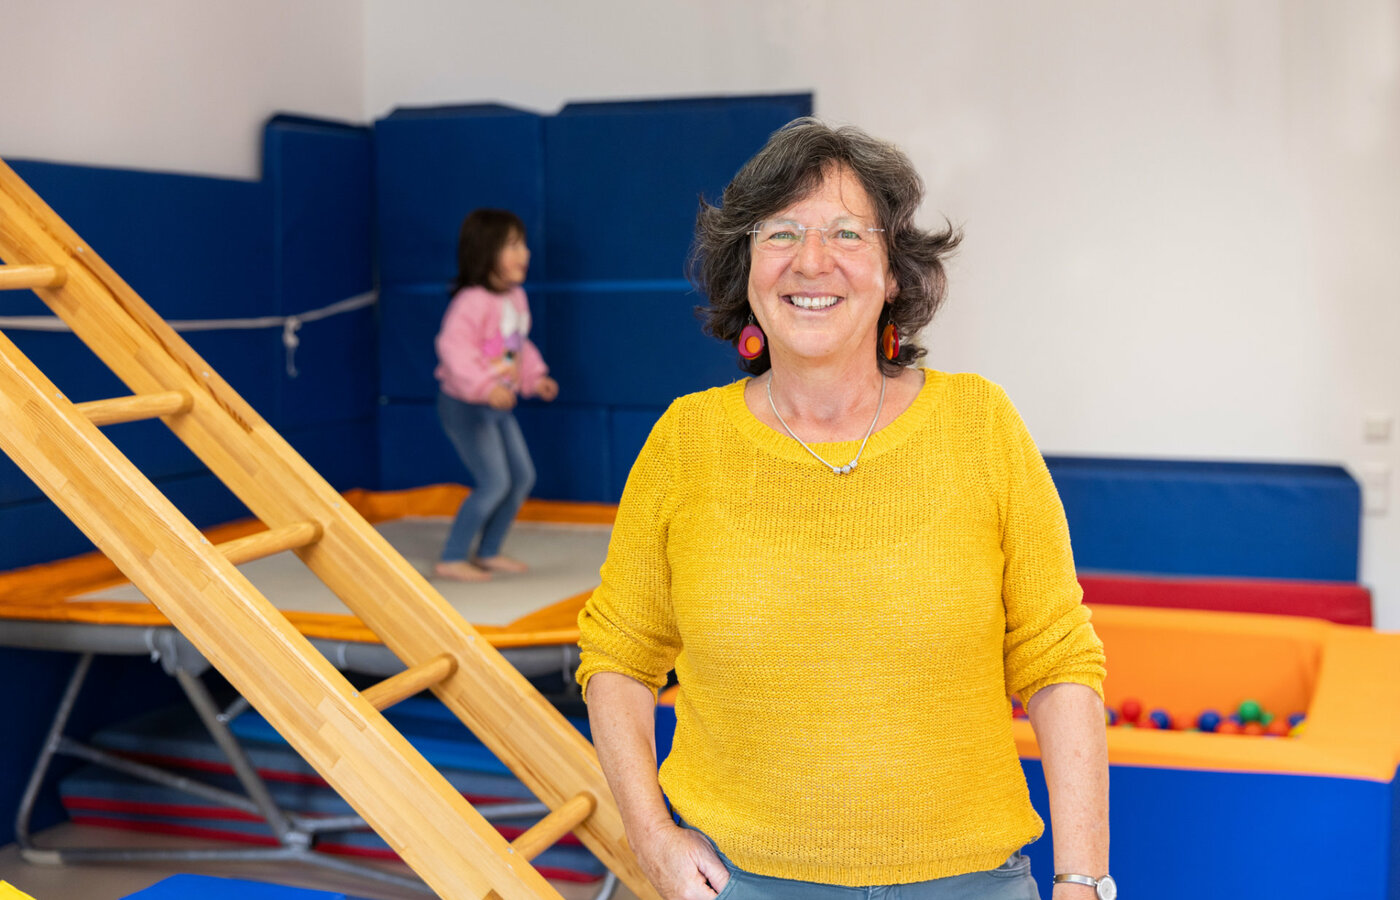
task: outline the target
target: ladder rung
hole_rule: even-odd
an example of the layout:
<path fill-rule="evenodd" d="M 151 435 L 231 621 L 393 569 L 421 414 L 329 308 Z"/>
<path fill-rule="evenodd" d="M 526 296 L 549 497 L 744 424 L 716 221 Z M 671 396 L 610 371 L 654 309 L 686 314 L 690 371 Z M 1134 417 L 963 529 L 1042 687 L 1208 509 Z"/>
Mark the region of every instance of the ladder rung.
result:
<path fill-rule="evenodd" d="M 456 671 L 457 661 L 451 654 L 442 654 L 428 661 L 411 667 L 363 691 L 361 696 L 377 709 L 383 710 L 448 678 Z"/>
<path fill-rule="evenodd" d="M 275 528 L 219 544 L 215 548 L 235 565 L 263 558 L 281 552 L 307 546 L 319 540 L 322 534 L 322 527 L 313 520 Z"/>
<path fill-rule="evenodd" d="M 95 424 L 101 426 L 149 419 L 188 411 L 192 403 L 190 395 L 182 391 L 164 392 L 129 396 L 88 402 L 77 404 L 77 409 Z"/>
<path fill-rule="evenodd" d="M 582 792 L 551 812 L 510 843 L 512 849 L 527 860 L 531 860 L 550 847 L 565 835 L 571 832 L 591 816 L 598 804 L 592 793 Z"/>
<path fill-rule="evenodd" d="M 57 287 L 62 286 L 66 281 L 66 271 L 61 267 L 50 265 L 0 265 L 0 290 L 12 290 Z"/>

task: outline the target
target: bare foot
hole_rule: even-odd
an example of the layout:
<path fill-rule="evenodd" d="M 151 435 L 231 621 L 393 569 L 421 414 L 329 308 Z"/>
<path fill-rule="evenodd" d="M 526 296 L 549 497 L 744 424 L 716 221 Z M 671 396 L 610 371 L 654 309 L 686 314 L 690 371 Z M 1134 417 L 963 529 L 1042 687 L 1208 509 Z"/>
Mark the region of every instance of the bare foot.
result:
<path fill-rule="evenodd" d="M 492 572 L 512 573 L 516 574 L 528 572 L 529 568 L 528 564 L 504 555 L 498 555 L 493 557 L 485 558 L 478 557 L 475 561 L 476 565 L 485 570 Z"/>
<path fill-rule="evenodd" d="M 491 572 L 465 561 L 443 562 L 435 564 L 434 573 L 439 577 L 462 582 L 480 582 L 490 580 L 492 576 Z"/>

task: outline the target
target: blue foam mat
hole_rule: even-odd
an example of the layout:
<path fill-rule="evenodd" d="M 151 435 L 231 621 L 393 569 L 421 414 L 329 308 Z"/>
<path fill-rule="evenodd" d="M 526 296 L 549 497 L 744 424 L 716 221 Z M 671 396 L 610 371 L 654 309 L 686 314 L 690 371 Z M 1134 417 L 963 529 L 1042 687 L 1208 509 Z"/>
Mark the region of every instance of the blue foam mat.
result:
<path fill-rule="evenodd" d="M 347 894 L 291 887 L 270 883 L 199 875 L 179 874 L 169 877 L 145 889 L 125 896 L 124 900 L 356 900 Z"/>

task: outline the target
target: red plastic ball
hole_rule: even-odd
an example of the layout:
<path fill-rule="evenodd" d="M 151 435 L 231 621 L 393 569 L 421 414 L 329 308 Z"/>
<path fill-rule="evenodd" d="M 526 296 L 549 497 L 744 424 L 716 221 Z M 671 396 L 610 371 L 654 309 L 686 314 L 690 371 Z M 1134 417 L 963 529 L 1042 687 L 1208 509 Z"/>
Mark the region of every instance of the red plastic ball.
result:
<path fill-rule="evenodd" d="M 1121 703 L 1119 712 L 1123 720 L 1135 723 L 1139 720 L 1142 714 L 1142 704 L 1136 698 L 1126 698 Z"/>

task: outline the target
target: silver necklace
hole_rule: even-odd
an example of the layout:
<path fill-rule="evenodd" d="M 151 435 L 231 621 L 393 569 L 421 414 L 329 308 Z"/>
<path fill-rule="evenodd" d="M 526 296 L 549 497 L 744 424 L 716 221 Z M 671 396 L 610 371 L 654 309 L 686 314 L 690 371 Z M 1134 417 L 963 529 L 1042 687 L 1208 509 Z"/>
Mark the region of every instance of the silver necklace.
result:
<path fill-rule="evenodd" d="M 770 376 L 766 385 L 768 401 L 775 416 L 790 436 L 800 444 L 807 452 L 837 475 L 847 474 L 856 468 L 858 461 L 881 414 L 888 379 L 882 375 L 881 391 L 875 416 L 854 458 L 848 463 L 842 466 L 833 465 L 818 454 L 793 432 L 778 412 L 772 396 L 771 387 L 772 376 L 770 370 Z"/>

